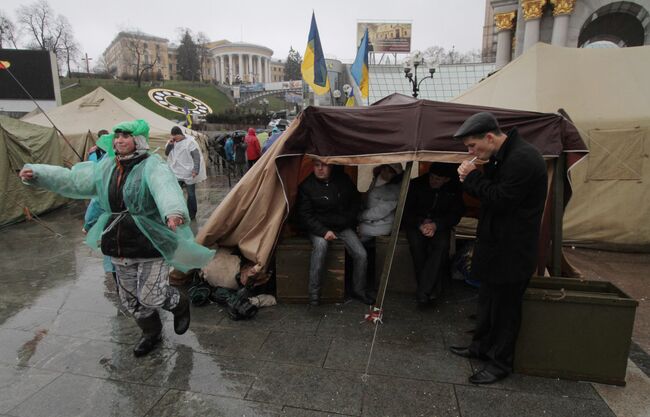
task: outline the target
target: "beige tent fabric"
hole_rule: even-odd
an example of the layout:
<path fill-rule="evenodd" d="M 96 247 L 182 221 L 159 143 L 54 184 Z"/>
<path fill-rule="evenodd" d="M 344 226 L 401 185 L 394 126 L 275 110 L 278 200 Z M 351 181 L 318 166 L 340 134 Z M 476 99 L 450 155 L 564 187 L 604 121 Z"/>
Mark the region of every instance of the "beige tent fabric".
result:
<path fill-rule="evenodd" d="M 103 88 L 99 87 L 90 93 L 72 102 L 48 111 L 47 114 L 80 154 L 85 157 L 88 149 L 94 144 L 96 132 L 102 129 L 110 130 L 114 125 L 124 121 L 139 119 L 143 119 L 150 124 L 150 146 L 152 150 L 159 148 L 158 154 L 164 157 L 164 147 L 170 136 L 171 128 L 177 125 L 139 104 L 130 98 L 122 100 L 113 95 Z M 51 127 L 49 120 L 41 113 L 32 112 L 23 117 L 21 120 L 43 126 Z M 204 160 L 208 161 L 206 149 L 207 138 L 203 134 L 183 128 L 184 132 L 193 136 L 199 141 L 204 154 Z M 78 159 L 63 141 L 61 147 L 65 161 L 78 162 Z"/>
<path fill-rule="evenodd" d="M 494 106 L 530 111 L 553 112 L 561 108 L 567 110 L 593 154 L 573 167 L 571 171 L 573 193 L 564 218 L 565 241 L 591 246 L 617 249 L 650 250 L 650 186 L 650 168 L 645 155 L 650 147 L 650 81 L 647 70 L 650 60 L 650 46 L 626 48 L 591 49 L 561 48 L 539 43 L 496 73 L 453 100 L 458 103 Z"/>
<path fill-rule="evenodd" d="M 51 192 L 24 185 L 17 176 L 17 172 L 27 163 L 44 163 L 56 165 L 62 165 L 61 153 L 58 145 L 59 137 L 54 129 L 31 124 L 4 116 L 0 116 L 0 225 L 11 223 L 25 218 L 25 207 L 32 214 L 39 214 L 64 204 L 69 201 Z"/>

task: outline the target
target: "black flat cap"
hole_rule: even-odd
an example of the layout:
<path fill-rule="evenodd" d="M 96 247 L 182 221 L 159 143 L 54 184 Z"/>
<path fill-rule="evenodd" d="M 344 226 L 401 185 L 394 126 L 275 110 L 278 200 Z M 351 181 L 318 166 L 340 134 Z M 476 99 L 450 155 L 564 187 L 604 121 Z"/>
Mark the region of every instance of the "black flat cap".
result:
<path fill-rule="evenodd" d="M 494 115 L 488 112 L 481 112 L 473 115 L 467 119 L 464 122 L 453 136 L 453 137 L 458 139 L 470 136 L 480 135 L 487 132 L 499 129 L 499 126 L 497 120 Z"/>

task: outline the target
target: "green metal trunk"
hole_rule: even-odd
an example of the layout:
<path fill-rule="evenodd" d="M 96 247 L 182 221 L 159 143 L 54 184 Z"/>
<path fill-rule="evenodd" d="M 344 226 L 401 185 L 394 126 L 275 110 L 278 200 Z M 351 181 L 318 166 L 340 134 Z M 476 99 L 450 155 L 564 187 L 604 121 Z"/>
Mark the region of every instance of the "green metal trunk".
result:
<path fill-rule="evenodd" d="M 517 342 L 514 365 L 516 372 L 547 377 L 590 381 L 625 386 L 626 369 L 637 302 L 609 282 L 595 281 L 582 281 L 577 279 L 533 277 L 524 297 L 521 329 Z"/>
<path fill-rule="evenodd" d="M 311 241 L 302 237 L 292 237 L 294 238 L 283 239 L 276 248 L 276 293 L 278 301 L 289 303 L 308 303 L 308 295 L 309 267 L 312 249 Z M 345 247 L 341 241 L 332 241 L 329 246 L 321 284 L 321 291 L 320 298 L 321 302 L 332 303 L 344 301 L 345 291 Z"/>

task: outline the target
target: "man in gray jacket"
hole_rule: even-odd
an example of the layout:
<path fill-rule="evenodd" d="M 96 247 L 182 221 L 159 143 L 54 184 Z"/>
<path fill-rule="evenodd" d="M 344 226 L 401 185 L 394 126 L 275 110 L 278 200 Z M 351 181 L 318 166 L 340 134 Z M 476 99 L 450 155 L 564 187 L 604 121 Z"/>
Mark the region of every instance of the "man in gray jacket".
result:
<path fill-rule="evenodd" d="M 194 220 L 197 212 L 196 192 L 195 187 L 196 183 L 205 179 L 205 166 L 201 170 L 202 159 L 199 147 L 195 139 L 191 136 L 185 136 L 179 126 L 174 126 L 171 130 L 171 137 L 166 146 L 165 153 L 170 168 L 175 175 L 181 187 L 185 187 L 187 191 L 187 203 L 190 219 Z"/>

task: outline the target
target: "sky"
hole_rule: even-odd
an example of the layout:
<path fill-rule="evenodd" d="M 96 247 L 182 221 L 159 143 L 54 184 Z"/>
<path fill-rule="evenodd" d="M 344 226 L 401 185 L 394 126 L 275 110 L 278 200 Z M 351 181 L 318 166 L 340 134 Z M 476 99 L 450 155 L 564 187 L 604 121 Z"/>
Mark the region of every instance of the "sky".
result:
<path fill-rule="evenodd" d="M 244 42 L 262 45 L 273 49 L 273 58 L 285 60 L 292 45 L 302 56 L 306 46 L 312 11 L 315 13 L 324 55 L 351 63 L 356 53 L 356 22 L 365 20 L 403 21 L 412 22 L 412 50 L 421 50 L 436 45 L 462 52 L 481 48 L 485 8 L 485 0 L 297 0 L 194 0 L 190 1 L 148 0 L 47 0 L 54 11 L 67 17 L 73 28 L 75 37 L 80 44 L 82 54 L 87 53 L 93 64 L 120 30 L 137 30 L 178 43 L 180 28 L 190 28 L 194 33 L 203 31 L 211 41 L 225 39 L 234 42 Z M 14 22 L 19 5 L 33 3 L 28 0 L 2 0 L 0 10 Z M 23 34 L 22 42 L 28 37 Z"/>

